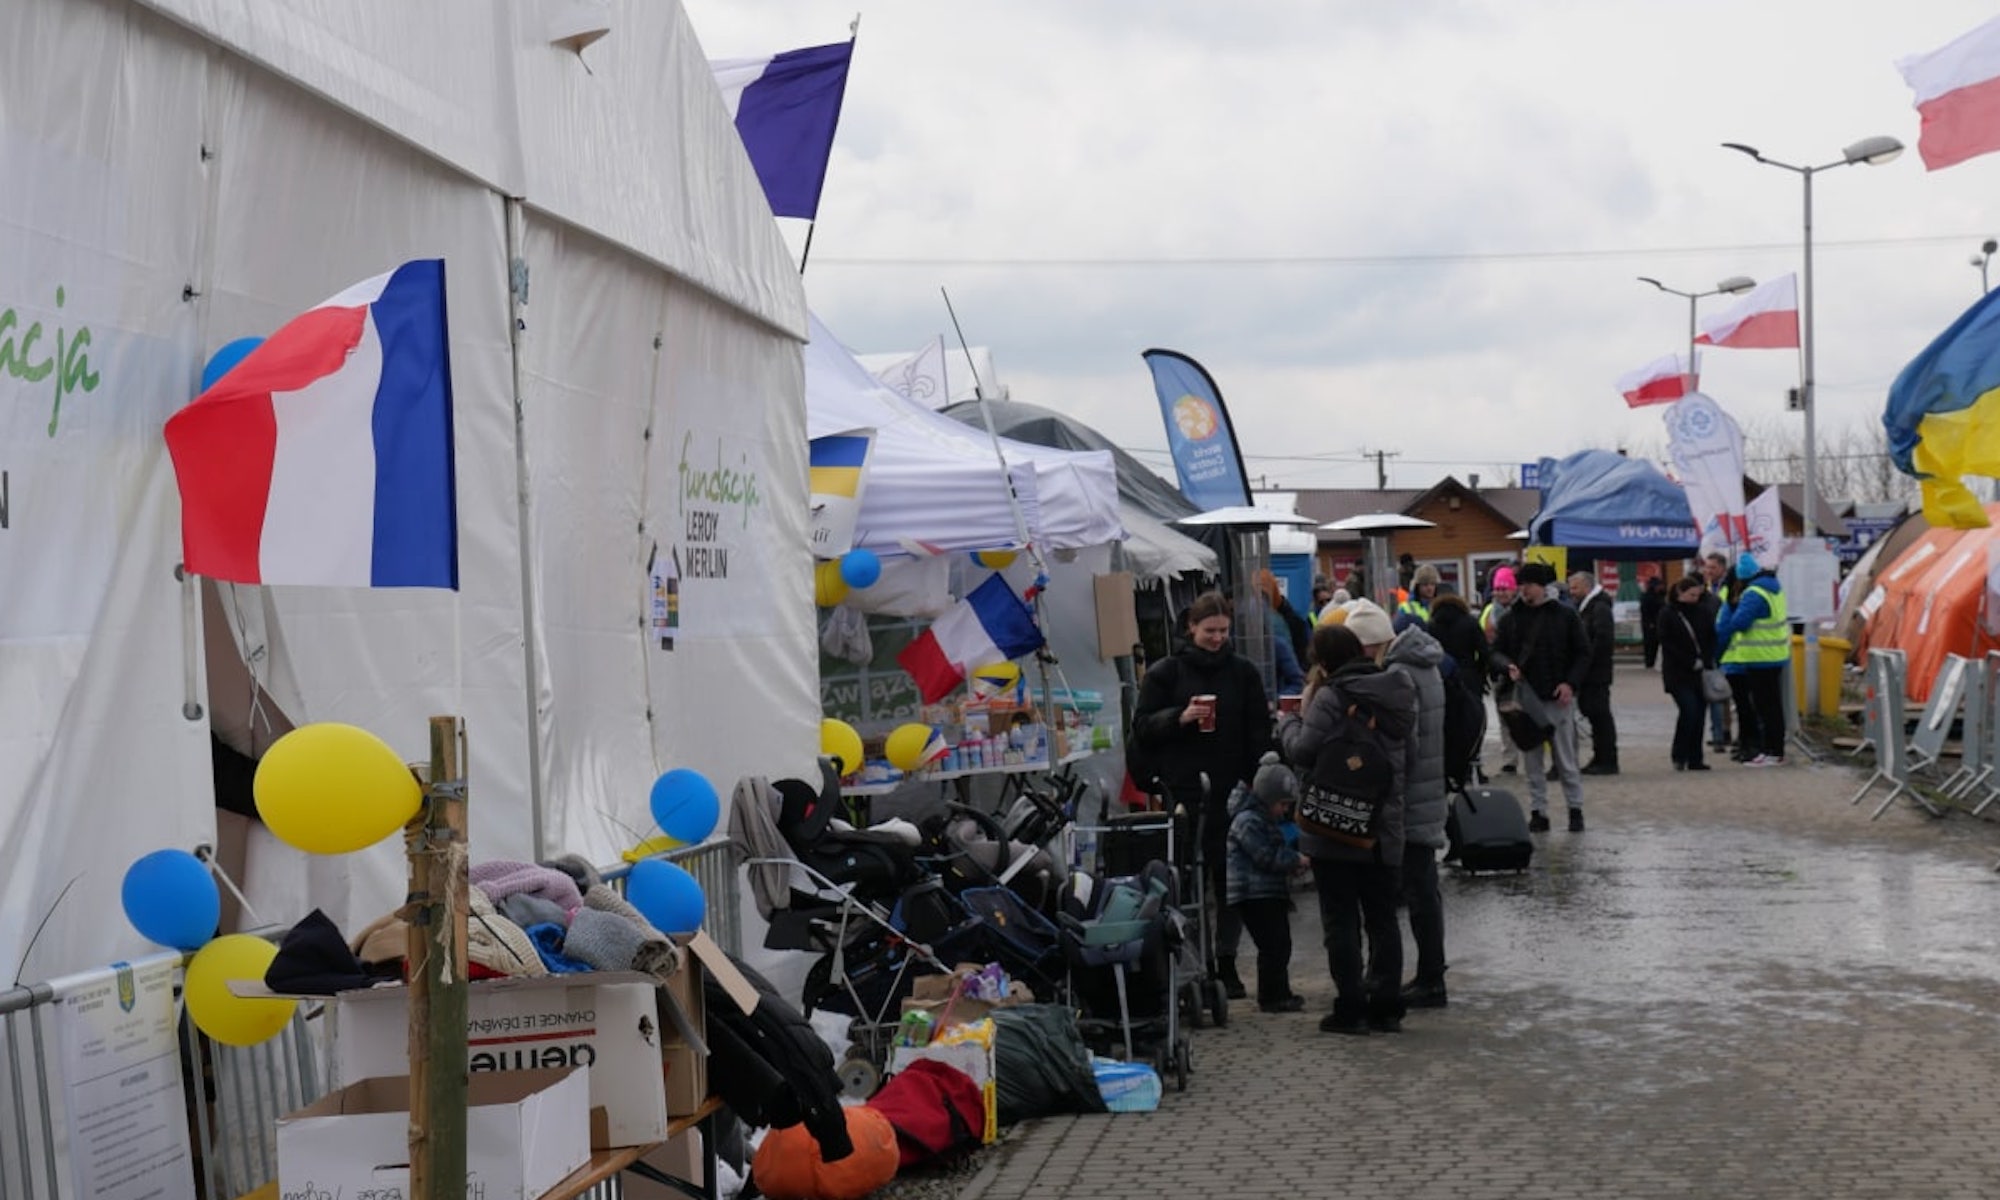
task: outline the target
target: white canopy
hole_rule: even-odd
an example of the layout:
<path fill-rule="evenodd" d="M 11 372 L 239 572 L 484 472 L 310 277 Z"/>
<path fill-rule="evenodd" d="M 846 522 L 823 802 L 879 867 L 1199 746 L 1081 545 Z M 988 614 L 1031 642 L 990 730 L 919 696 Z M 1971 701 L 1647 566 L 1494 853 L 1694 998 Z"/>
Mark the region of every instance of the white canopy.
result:
<path fill-rule="evenodd" d="M 991 437 L 907 399 L 877 381 L 815 316 L 805 360 L 808 435 L 818 437 L 860 428 L 876 429 L 857 527 L 856 544 L 884 555 L 909 554 L 906 543 L 920 542 L 947 551 L 1018 546 L 1020 542 Z M 1001 447 L 1030 538 L 1047 550 L 1074 549 L 1124 538 L 1119 512 L 1115 465 L 1109 452 L 1062 451 L 1001 438 Z"/>

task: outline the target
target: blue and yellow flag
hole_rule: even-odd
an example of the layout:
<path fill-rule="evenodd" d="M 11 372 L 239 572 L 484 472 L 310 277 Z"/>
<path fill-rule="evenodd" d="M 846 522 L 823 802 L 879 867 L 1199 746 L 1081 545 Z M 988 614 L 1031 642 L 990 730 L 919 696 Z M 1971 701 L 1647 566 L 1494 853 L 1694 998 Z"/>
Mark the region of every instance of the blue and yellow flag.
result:
<path fill-rule="evenodd" d="M 809 443 L 809 488 L 811 508 L 811 537 L 814 554 L 824 558 L 836 557 L 854 547 L 857 522 L 864 489 L 865 471 L 875 437 L 874 429 L 859 429 L 812 439 Z"/>
<path fill-rule="evenodd" d="M 1904 368 L 1891 386 L 1883 420 L 1893 461 L 1900 470 L 1921 480 L 1925 519 L 1935 527 L 1976 528 L 1990 524 L 1980 503 L 1961 481 L 1965 474 L 2000 475 L 2000 291 L 1994 291 L 1972 306 Z"/>

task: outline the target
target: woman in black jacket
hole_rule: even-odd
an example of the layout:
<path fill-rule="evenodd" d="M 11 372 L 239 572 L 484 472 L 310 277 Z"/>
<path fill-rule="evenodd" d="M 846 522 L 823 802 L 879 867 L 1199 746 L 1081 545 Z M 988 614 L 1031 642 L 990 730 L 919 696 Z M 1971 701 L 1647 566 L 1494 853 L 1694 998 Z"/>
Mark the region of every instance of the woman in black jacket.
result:
<path fill-rule="evenodd" d="M 1702 721 L 1709 704 L 1702 690 L 1701 671 L 1716 664 L 1714 612 L 1703 604 L 1705 589 L 1703 578 L 1692 574 L 1677 581 L 1671 589 L 1669 603 L 1658 618 L 1659 658 L 1664 689 L 1675 701 L 1678 711 L 1671 753 L 1675 770 L 1710 770 L 1703 758 Z"/>
<path fill-rule="evenodd" d="M 1171 809 L 1178 803 L 1203 814 L 1202 845 L 1210 902 L 1216 906 L 1216 970 L 1232 999 L 1248 994 L 1234 968 L 1234 957 L 1241 930 L 1239 919 L 1221 900 L 1225 893 L 1229 795 L 1236 786 L 1253 780 L 1260 756 L 1272 747 L 1269 705 L 1258 668 L 1232 650 L 1230 604 L 1219 592 L 1198 595 L 1185 613 L 1186 642 L 1174 654 L 1149 668 L 1141 682 L 1132 723 L 1132 741 L 1157 778 L 1132 781 L 1143 791 L 1163 790 Z"/>

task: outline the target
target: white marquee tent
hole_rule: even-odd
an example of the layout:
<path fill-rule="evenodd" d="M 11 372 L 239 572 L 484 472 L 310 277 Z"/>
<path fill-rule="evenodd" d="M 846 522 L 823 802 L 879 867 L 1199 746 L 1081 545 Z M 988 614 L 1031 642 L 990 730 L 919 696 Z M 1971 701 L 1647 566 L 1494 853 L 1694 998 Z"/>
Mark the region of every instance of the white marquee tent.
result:
<path fill-rule="evenodd" d="M 648 825 L 646 789 L 661 768 L 692 765 L 726 789 L 739 775 L 809 772 L 818 719 L 805 505 L 804 300 L 797 275 L 679 5 L 620 0 L 592 7 L 609 32 L 578 54 L 549 22 L 579 5 L 395 0 L 14 0 L 0 48 L 0 349 L 50 372 L 0 369 L 0 968 L 31 981 L 134 955 L 145 947 L 119 914 L 118 879 L 140 854 L 214 839 L 209 713 L 244 711 L 251 695 L 212 695 L 201 646 L 223 638 L 291 721 L 344 720 L 372 728 L 406 758 L 425 758 L 429 714 L 467 718 L 475 858 L 573 850 L 605 862 Z M 204 625 L 199 583 L 177 579 L 178 504 L 160 426 L 193 395 L 205 356 L 228 339 L 264 332 L 349 284 L 420 256 L 447 260 L 462 591 L 225 589 Z M 292 922 L 317 903 L 342 923 L 386 911 L 404 892 L 397 848 L 309 861 L 265 838 L 251 847 L 252 900 L 263 922 Z M 647 626 L 654 586 L 677 560 L 703 562 L 705 575 L 678 579 L 681 619 L 668 650 Z"/>

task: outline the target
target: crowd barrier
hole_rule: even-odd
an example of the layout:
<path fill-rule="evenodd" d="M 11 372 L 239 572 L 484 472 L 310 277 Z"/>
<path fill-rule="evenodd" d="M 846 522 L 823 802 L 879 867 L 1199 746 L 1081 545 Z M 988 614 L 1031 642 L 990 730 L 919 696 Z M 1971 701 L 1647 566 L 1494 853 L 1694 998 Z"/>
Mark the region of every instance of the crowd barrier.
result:
<path fill-rule="evenodd" d="M 182 1010 L 178 1015 L 177 1071 L 187 1106 L 196 1185 L 203 1200 L 236 1200 L 277 1177 L 275 1126 L 277 1118 L 328 1092 L 326 1028 L 321 1005 L 303 1005 L 279 1036 L 252 1047 L 229 1047 L 202 1036 Z M 61 980 L 0 989 L 0 1178 L 0 1198 L 7 1200 L 91 1200 L 69 1184 L 65 1148 L 70 1125 L 60 1092 L 66 1086 L 59 1070 L 61 1029 L 55 1013 L 67 986 Z M 742 954 L 738 872 L 728 842 L 713 841 L 661 856 L 686 868 L 701 883 L 707 902 L 704 929 L 731 954 Z M 615 1178 L 585 1194 L 591 1200 L 616 1200 L 620 1193 Z M 137 970 L 169 962 L 179 956 L 166 952 L 129 965 Z M 623 863 L 602 872 L 608 882 L 619 883 L 630 871 Z M 275 940 L 283 929 L 252 931 Z"/>

